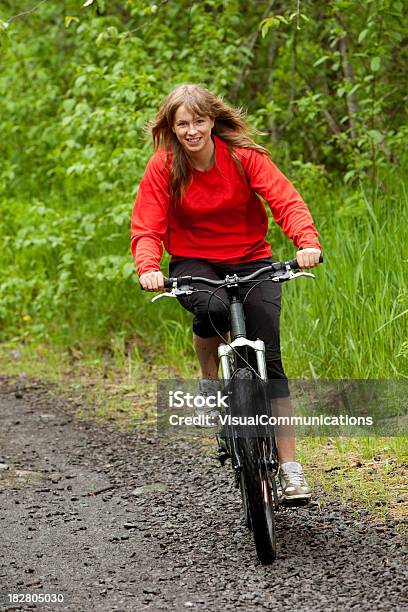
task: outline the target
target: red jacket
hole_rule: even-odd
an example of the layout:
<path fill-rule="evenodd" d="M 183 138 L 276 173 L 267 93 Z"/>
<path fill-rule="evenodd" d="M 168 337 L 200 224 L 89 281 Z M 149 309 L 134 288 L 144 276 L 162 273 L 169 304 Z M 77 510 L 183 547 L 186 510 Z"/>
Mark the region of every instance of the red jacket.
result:
<path fill-rule="evenodd" d="M 273 252 L 265 239 L 268 226 L 268 217 L 260 195 L 268 203 L 274 218 L 296 247 L 308 247 L 321 248 L 310 212 L 295 188 L 266 155 L 253 150 L 235 147 L 234 150 L 242 165 L 245 174 L 240 173 L 228 150 L 226 143 L 214 135 L 216 161 L 209 171 L 192 170 L 192 179 L 181 202 L 175 207 L 170 195 L 170 176 L 165 164 L 165 149 L 158 150 L 150 159 L 140 184 L 133 211 L 131 226 L 131 249 L 140 275 L 148 271 L 159 270 L 163 247 L 175 258 L 201 258 L 209 261 L 229 263 L 242 263 L 270 256 Z"/>

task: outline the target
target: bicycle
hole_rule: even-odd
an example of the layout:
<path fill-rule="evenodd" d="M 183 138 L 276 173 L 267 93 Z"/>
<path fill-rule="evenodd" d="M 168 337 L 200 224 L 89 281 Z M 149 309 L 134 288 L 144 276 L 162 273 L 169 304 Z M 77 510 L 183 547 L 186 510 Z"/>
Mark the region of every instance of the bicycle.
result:
<path fill-rule="evenodd" d="M 199 291 L 209 291 L 195 288 L 193 284 L 199 282 L 215 288 L 211 293 L 210 302 L 221 288 L 226 288 L 229 302 L 231 342 L 226 342 L 224 336 L 214 328 L 223 341 L 218 348 L 223 384 L 228 396 L 225 422 L 219 435 L 219 459 L 222 465 L 231 458 L 236 485 L 241 494 L 245 525 L 252 531 L 258 558 L 263 565 L 271 564 L 276 558 L 275 512 L 281 506 L 281 497 L 279 493 L 279 462 L 274 429 L 271 418 L 271 405 L 267 388 L 268 379 L 265 358 L 265 345 L 262 339 L 252 341 L 247 339 L 243 306 L 249 291 L 264 282 L 286 282 L 302 276 L 316 278 L 313 274 L 301 271 L 296 260 L 285 262 L 276 262 L 266 266 L 245 277 L 239 277 L 235 274 L 226 276 L 223 280 L 214 280 L 203 277 L 185 276 L 164 279 L 164 287 L 171 290 L 151 298 L 153 302 L 166 297 L 177 297 Z M 242 424 L 242 417 L 248 421 L 252 416 L 258 424 L 262 415 L 266 416 L 261 424 L 252 429 Z M 239 293 L 239 285 L 253 283 L 242 302 Z M 250 362 L 250 350 L 255 359 Z M 257 281 L 258 276 L 268 275 Z"/>

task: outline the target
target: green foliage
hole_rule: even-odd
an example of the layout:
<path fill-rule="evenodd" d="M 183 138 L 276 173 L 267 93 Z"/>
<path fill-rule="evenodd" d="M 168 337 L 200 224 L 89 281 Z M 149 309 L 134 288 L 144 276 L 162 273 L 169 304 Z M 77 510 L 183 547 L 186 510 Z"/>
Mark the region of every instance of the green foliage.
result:
<path fill-rule="evenodd" d="M 126 189 L 141 176 L 149 150 L 142 128 L 151 119 L 164 95 L 176 84 L 185 81 L 202 82 L 231 101 L 248 108 L 253 123 L 266 133 L 265 143 L 273 147 L 276 159 L 289 168 L 291 159 L 314 163 L 342 173 L 347 182 L 370 176 L 373 188 L 387 170 L 389 163 L 406 155 L 403 145 L 407 130 L 406 116 L 405 67 L 408 61 L 403 3 L 387 0 L 317 2 L 310 0 L 301 1 L 299 14 L 292 6 L 282 2 L 242 5 L 236 0 L 209 0 L 205 2 L 143 3 L 138 0 L 81 3 L 76 0 L 59 3 L 43 3 L 32 13 L 12 20 L 12 4 L 5 1 L 0 9 L 1 37 L 9 42 L 3 56 L 0 92 L 6 113 L 2 114 L 2 157 L 8 161 L 0 176 L 3 189 L 42 187 L 46 176 L 47 194 L 52 187 L 86 195 L 96 186 L 103 193 Z"/>
<path fill-rule="evenodd" d="M 398 190 L 401 170 L 406 167 L 406 98 L 407 32 L 402 1 L 368 0 L 364 3 L 345 0 L 318 1 L 304 0 L 298 5 L 283 2 L 245 3 L 234 0 L 159 2 L 132 0 L 66 0 L 62 2 L 20 3 L 18 16 L 12 0 L 0 1 L 0 132 L 0 193 L 2 266 L 0 272 L 0 338 L 45 339 L 63 346 L 105 347 L 135 336 L 141 347 L 165 346 L 164 360 L 178 352 L 192 354 L 186 343 L 187 315 L 170 304 L 160 305 L 160 316 L 138 290 L 127 240 L 131 203 L 152 148 L 144 130 L 164 96 L 180 82 L 199 82 L 248 111 L 250 123 L 265 134 L 259 139 L 272 150 L 276 162 L 287 172 L 309 204 L 323 236 L 329 264 L 320 273 L 316 289 L 291 288 L 294 309 L 283 324 L 287 365 L 292 374 L 377 376 L 407 373 L 406 293 L 403 286 L 406 261 L 396 246 L 405 244 L 406 196 Z M 271 240 L 277 256 L 291 256 L 288 243 L 271 221 Z M 331 303 L 326 313 L 318 314 L 321 301 Z M 303 320 L 309 320 L 306 336 L 303 327 Z"/>

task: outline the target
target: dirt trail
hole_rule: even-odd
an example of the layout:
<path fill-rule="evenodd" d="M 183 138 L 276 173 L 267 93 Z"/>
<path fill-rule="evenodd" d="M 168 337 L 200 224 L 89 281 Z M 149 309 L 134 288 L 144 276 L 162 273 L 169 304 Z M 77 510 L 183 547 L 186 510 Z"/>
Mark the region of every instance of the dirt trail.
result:
<path fill-rule="evenodd" d="M 267 569 L 258 564 L 250 534 L 241 524 L 239 498 L 227 468 L 222 469 L 209 457 L 203 456 L 192 443 L 158 438 L 153 434 L 139 433 L 127 434 L 75 420 L 69 406 L 54 398 L 40 385 L 27 389 L 21 394 L 4 382 L 0 387 L 0 517 L 1 523 L 0 590 L 3 594 L 2 609 L 30 609 L 30 606 L 9 608 L 4 597 L 5 592 L 63 593 L 67 599 L 65 605 L 52 608 L 42 605 L 35 609 L 62 609 L 75 611 L 204 610 L 288 610 L 339 611 L 408 610 L 406 553 L 402 536 L 398 535 L 391 524 L 379 533 L 364 512 L 355 515 L 338 503 L 322 497 L 322 504 L 278 514 L 278 561 Z"/>

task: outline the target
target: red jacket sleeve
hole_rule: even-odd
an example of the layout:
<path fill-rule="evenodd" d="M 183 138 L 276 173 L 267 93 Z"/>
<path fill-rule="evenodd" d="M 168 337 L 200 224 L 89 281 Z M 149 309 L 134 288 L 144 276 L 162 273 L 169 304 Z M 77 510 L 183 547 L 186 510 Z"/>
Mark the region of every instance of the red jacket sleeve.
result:
<path fill-rule="evenodd" d="M 160 262 L 163 251 L 162 243 L 167 232 L 167 216 L 170 198 L 170 180 L 169 173 L 165 165 L 163 155 L 159 152 L 154 154 L 149 161 L 139 187 L 133 210 L 131 225 L 131 249 L 137 268 L 139 276 L 144 273 L 154 270 L 160 270 Z"/>
<path fill-rule="evenodd" d="M 240 149 L 240 159 L 251 187 L 258 194 L 268 203 L 276 223 L 281 227 L 287 237 L 291 239 L 297 248 L 321 248 L 318 239 L 318 234 L 309 210 L 300 195 L 291 183 L 270 159 L 267 155 L 248 149 Z"/>

